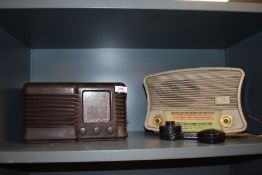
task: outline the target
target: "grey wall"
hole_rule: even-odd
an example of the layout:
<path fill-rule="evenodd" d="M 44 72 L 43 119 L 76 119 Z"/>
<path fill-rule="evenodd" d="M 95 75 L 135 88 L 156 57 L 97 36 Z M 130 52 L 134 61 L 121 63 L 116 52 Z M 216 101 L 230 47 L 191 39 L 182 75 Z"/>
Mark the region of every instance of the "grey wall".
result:
<path fill-rule="evenodd" d="M 262 77 L 261 79 L 262 73 L 262 32 L 257 34 L 231 47 L 226 50 L 226 65 L 229 66 L 242 67 L 246 74 L 246 79 L 243 91 L 243 97 L 242 99 L 243 103 L 243 107 L 245 111 L 245 115 L 248 123 L 248 132 L 262 134 L 262 105 L 261 101 L 262 97 Z M 252 119 L 248 117 L 249 115 L 257 119 Z"/>
<path fill-rule="evenodd" d="M 128 87 L 128 101 L 127 105 L 128 109 L 128 118 L 129 122 L 128 127 L 128 131 L 143 131 L 143 125 L 146 113 L 146 98 L 143 86 L 143 79 L 145 75 L 162 71 L 171 70 L 182 68 L 208 66 L 225 66 L 225 59 L 224 50 L 201 49 L 197 50 L 189 49 L 31 49 L 31 81 L 34 82 L 40 81 L 49 82 L 71 82 L 110 82 L 117 81 L 124 82 Z"/>
<path fill-rule="evenodd" d="M 28 49 L 5 31 L 0 28 L 0 141 L 16 141 L 21 140 L 22 136 L 22 116 L 22 97 L 21 88 L 25 82 L 29 81 L 30 75 L 30 69 L 29 58 L 30 50 Z"/>

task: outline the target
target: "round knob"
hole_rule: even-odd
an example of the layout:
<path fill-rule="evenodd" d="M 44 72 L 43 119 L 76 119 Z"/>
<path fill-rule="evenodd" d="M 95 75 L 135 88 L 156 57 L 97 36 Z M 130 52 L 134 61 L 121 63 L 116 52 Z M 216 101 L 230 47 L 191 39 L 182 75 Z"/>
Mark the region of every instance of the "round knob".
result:
<path fill-rule="evenodd" d="M 155 116 L 154 120 L 156 125 L 159 126 L 163 124 L 164 124 L 164 123 L 163 119 L 161 115 L 156 115 L 158 116 Z"/>
<path fill-rule="evenodd" d="M 85 135 L 87 131 L 86 130 L 84 127 L 81 127 L 79 130 L 79 134 L 81 135 Z"/>
<path fill-rule="evenodd" d="M 112 126 L 110 126 L 107 128 L 107 132 L 110 134 L 112 134 L 114 130 Z"/>
<path fill-rule="evenodd" d="M 100 128 L 96 126 L 96 128 L 95 126 L 93 130 L 95 134 L 99 134 L 101 130 L 100 129 Z"/>
<path fill-rule="evenodd" d="M 228 128 L 232 127 L 233 123 L 233 117 L 229 114 L 225 114 L 220 117 L 220 122 L 221 126 L 225 128 Z"/>

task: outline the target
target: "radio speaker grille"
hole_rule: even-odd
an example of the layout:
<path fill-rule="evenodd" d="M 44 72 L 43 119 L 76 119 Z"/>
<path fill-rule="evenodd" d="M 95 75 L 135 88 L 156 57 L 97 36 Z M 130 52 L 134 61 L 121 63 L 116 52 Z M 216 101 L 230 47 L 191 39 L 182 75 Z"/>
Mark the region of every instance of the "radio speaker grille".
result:
<path fill-rule="evenodd" d="M 68 127 L 77 126 L 78 118 L 77 119 L 78 111 L 78 95 L 26 95 L 24 98 L 24 123 L 25 127 L 30 128 L 49 128 Z"/>
<path fill-rule="evenodd" d="M 154 97 L 149 99 L 150 101 L 151 109 L 176 108 L 182 107 L 184 108 L 188 107 L 201 108 L 215 108 L 213 109 L 222 108 L 233 108 L 238 106 L 238 88 L 241 75 L 239 72 L 235 72 L 224 70 L 219 71 L 208 71 L 184 72 L 168 73 L 156 76 L 148 77 L 145 82 L 147 86 L 148 92 L 150 97 Z M 226 103 L 222 105 L 215 104 L 215 96 L 230 96 L 230 103 Z"/>

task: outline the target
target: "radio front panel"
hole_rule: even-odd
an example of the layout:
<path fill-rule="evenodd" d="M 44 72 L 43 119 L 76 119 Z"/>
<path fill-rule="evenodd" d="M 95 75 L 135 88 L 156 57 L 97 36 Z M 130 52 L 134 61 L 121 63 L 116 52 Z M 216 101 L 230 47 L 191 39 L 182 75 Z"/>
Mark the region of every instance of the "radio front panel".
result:
<path fill-rule="evenodd" d="M 24 139 L 26 142 L 43 141 L 56 141 L 77 140 L 100 139 L 123 139 L 127 137 L 127 126 L 126 105 L 126 86 L 121 83 L 29 83 L 24 86 Z"/>

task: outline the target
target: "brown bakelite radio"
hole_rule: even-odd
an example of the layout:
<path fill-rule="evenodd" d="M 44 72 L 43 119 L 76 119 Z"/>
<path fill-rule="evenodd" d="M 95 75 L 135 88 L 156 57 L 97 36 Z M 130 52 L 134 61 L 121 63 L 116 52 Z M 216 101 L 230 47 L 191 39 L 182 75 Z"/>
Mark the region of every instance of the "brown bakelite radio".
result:
<path fill-rule="evenodd" d="M 24 85 L 23 89 L 24 93 L 24 141 L 27 142 L 50 141 L 74 141 L 96 139 L 96 140 L 105 139 L 125 139 L 127 135 L 126 99 L 127 94 L 126 87 L 123 83 L 29 83 Z"/>

